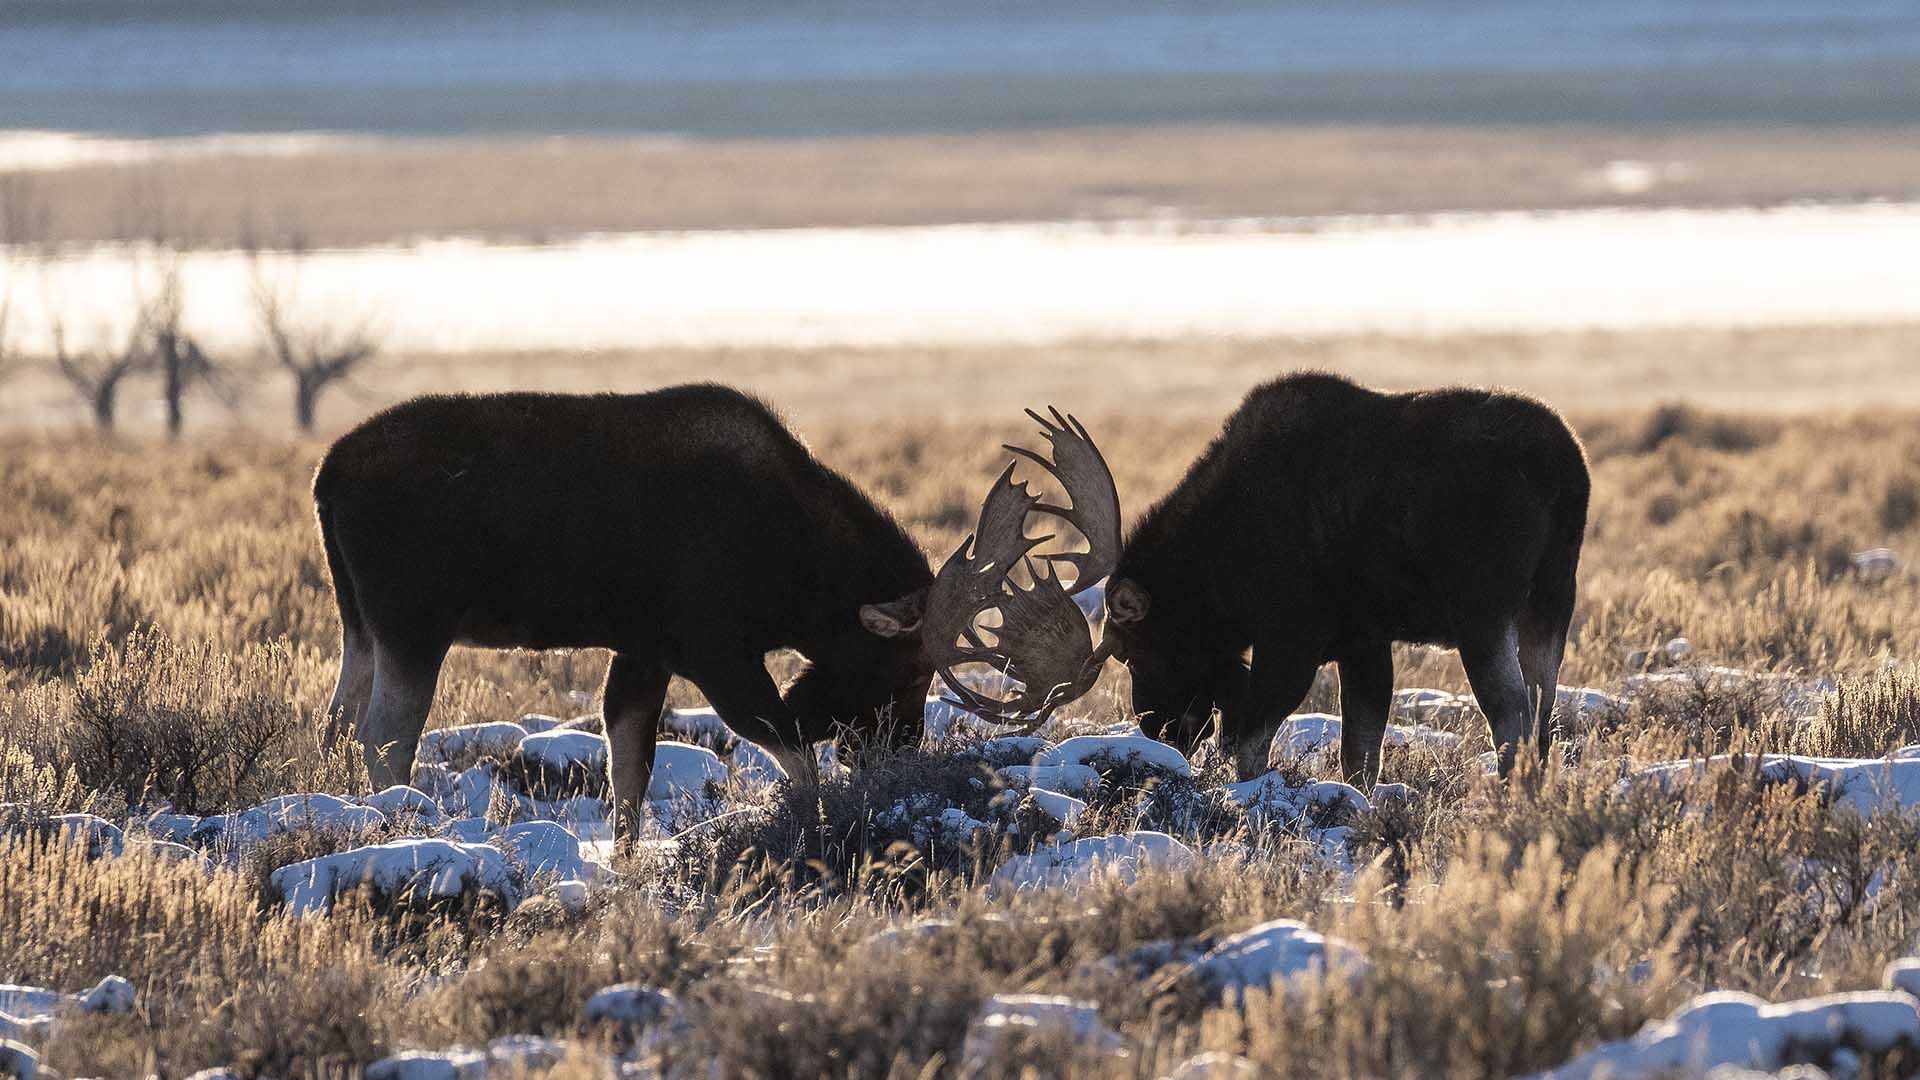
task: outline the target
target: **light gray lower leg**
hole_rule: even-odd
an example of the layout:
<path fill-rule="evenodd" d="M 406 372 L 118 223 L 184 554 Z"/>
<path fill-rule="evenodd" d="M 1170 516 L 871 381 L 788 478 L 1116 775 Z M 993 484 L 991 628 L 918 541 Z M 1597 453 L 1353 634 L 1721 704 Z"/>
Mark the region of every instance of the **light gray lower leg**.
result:
<path fill-rule="evenodd" d="M 358 732 L 371 785 L 375 791 L 410 781 L 416 750 L 433 700 L 440 663 L 407 662 L 384 651 L 377 651 L 371 699 L 361 718 Z"/>
<path fill-rule="evenodd" d="M 603 700 L 604 725 L 609 746 L 610 777 L 613 797 L 613 820 L 617 840 L 630 840 L 638 835 L 646 802 L 657 738 L 657 729 L 670 679 L 666 670 L 617 653 L 609 665 Z"/>
<path fill-rule="evenodd" d="M 1534 706 L 1520 665 L 1517 629 L 1510 624 L 1480 640 L 1461 642 L 1460 653 L 1463 666 L 1480 708 L 1487 718 L 1498 756 L 1500 775 L 1505 776 L 1511 770 L 1519 746 L 1528 741 L 1535 729 Z"/>
<path fill-rule="evenodd" d="M 343 637 L 340 673 L 328 710 L 327 742 L 332 745 L 357 730 L 372 695 L 375 671 L 375 659 L 372 647 L 363 635 L 347 632 Z"/>
<path fill-rule="evenodd" d="M 1535 630 L 1520 642 L 1519 657 L 1523 675 L 1530 692 L 1536 695 L 1535 713 L 1539 751 L 1544 762 L 1557 733 L 1553 716 L 1558 693 L 1558 671 L 1564 658 L 1565 630 Z"/>

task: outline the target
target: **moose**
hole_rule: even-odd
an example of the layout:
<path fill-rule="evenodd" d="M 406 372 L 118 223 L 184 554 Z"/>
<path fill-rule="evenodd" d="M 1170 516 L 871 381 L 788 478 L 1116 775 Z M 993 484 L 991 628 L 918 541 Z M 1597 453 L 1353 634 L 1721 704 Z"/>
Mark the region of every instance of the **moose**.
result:
<path fill-rule="evenodd" d="M 768 749 L 791 777 L 804 781 L 813 766 L 810 747 L 842 725 L 897 743 L 918 740 L 932 672 L 974 662 L 1013 669 L 1009 651 L 1042 644 L 1010 633 L 996 647 L 983 646 L 971 624 L 1006 592 L 1003 538 L 1022 529 L 1026 508 L 1010 518 L 1011 463 L 983 505 L 980 536 L 962 543 L 936 574 L 903 529 L 849 481 L 817 460 L 766 405 L 733 389 L 703 383 L 632 395 L 495 394 L 420 397 L 381 412 L 333 443 L 316 471 L 312 494 L 342 626 L 342 662 L 330 712 L 334 735 L 357 733 L 374 787 L 407 782 L 444 659 L 454 644 L 496 648 L 604 648 L 613 652 L 602 693 L 617 835 L 630 838 L 639 825 L 669 680 L 676 675 L 694 683 L 733 732 Z M 1062 422 L 1053 428 L 1061 464 L 1034 457 L 1072 490 L 1105 481 L 1105 508 L 1118 512 L 1104 464 L 1088 440 Z M 808 664 L 782 693 L 770 678 L 764 657 L 781 646 L 798 650 Z M 1058 511 L 1091 535 L 1117 535 L 1118 520 L 1098 521 L 1075 508 Z M 1020 669 L 1048 688 L 1068 681 L 1044 659 Z M 997 707 L 1033 710 L 1044 703 L 1015 696 Z"/>
<path fill-rule="evenodd" d="M 1329 660 L 1338 666 L 1343 715 L 1341 760 L 1348 781 L 1367 790 L 1377 778 L 1393 689 L 1392 643 L 1406 641 L 1455 647 L 1493 736 L 1504 776 L 1529 737 L 1547 754 L 1557 679 L 1571 617 L 1589 493 L 1588 467 L 1579 441 L 1553 409 L 1524 396 L 1477 388 L 1381 394 L 1330 374 L 1299 372 L 1253 389 L 1181 481 L 1120 540 L 1113 483 L 1082 482 L 1080 516 L 1104 526 L 1086 536 L 1093 553 L 1070 556 L 1087 572 L 1108 572 L 1105 631 L 1100 642 L 1057 603 L 1065 590 L 1041 573 L 1030 587 L 1009 581 L 997 635 L 1011 657 L 1008 672 L 1028 680 L 1023 699 L 1007 707 L 974 698 L 969 707 L 1010 721 L 1036 700 L 1048 713 L 1090 689 L 1109 656 L 1130 668 L 1134 709 L 1146 733 L 1190 751 L 1203 739 L 1217 708 L 1222 745 L 1243 781 L 1265 772 L 1272 738 Z M 1000 544 L 1002 560 L 1022 559 L 1040 541 L 983 531 L 983 542 Z M 1050 508 L 995 492 L 1005 505 L 983 509 L 982 519 Z"/>

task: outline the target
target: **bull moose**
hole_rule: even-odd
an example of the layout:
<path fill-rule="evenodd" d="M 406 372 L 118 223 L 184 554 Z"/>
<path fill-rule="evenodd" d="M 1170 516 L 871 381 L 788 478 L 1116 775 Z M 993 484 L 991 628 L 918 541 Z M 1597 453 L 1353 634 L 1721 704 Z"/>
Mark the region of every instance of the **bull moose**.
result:
<path fill-rule="evenodd" d="M 1105 659 L 1117 657 L 1131 670 L 1134 709 L 1147 733 L 1190 750 L 1219 709 L 1222 741 L 1243 780 L 1264 772 L 1274 732 L 1305 697 L 1321 664 L 1336 662 L 1342 687 L 1342 771 L 1363 789 L 1375 782 L 1392 696 L 1394 641 L 1456 646 L 1507 772 L 1520 745 L 1531 737 L 1546 754 L 1558 674 L 1570 621 L 1589 493 L 1588 467 L 1580 442 L 1554 410 L 1528 397 L 1477 388 L 1380 394 L 1333 375 L 1301 372 L 1253 389 L 1178 485 L 1120 539 L 1111 480 L 1076 491 L 1102 504 L 1079 509 L 1107 527 L 1087 537 L 1094 552 L 1078 556 L 1083 574 L 1110 570 L 1104 636 L 1096 649 L 1085 626 L 1047 600 L 1063 590 L 1047 581 L 1012 589 L 998 634 L 1012 644 L 1010 672 L 1026 677 L 1048 712 L 1091 688 Z M 1002 536 L 1003 559 L 1023 558 L 1037 540 Z M 1049 509 L 1026 500 L 1000 512 Z M 997 712 L 1012 720 L 1026 700 Z"/>
<path fill-rule="evenodd" d="M 888 724 L 894 741 L 918 739 L 931 672 L 988 656 L 962 643 L 988 596 L 1003 595 L 1008 563 L 995 563 L 970 539 L 935 573 L 899 525 L 847 480 L 818 461 L 765 404 L 726 387 L 698 384 L 633 395 L 498 394 L 421 397 L 387 409 L 338 439 L 319 464 L 312 491 L 342 626 L 342 667 L 330 708 L 335 733 L 356 732 L 375 787 L 407 781 L 445 655 L 455 643 L 500 648 L 598 647 L 612 650 L 603 703 L 618 833 L 631 836 L 648 787 L 659 720 L 671 675 L 694 682 L 732 731 L 769 749 L 792 776 L 807 774 L 812 744 L 843 724 L 875 733 Z M 1090 444 L 1059 428 L 1063 483 L 1106 470 Z M 796 649 L 809 664 L 782 694 L 771 680 L 763 657 L 780 646 Z M 1011 464 L 983 509 L 982 533 L 1004 530 Z M 1028 667 L 1048 687 L 1061 680 L 1042 662 Z M 1118 528 L 1079 518 L 1093 534 Z"/>

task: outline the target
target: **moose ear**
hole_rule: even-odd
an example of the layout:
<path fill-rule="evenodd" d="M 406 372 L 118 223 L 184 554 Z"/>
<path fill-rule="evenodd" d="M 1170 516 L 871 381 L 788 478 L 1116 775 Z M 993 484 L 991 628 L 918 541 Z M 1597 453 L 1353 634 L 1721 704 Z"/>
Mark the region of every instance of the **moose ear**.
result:
<path fill-rule="evenodd" d="M 868 632 L 884 638 L 894 638 L 911 634 L 918 629 L 924 613 L 927 590 L 921 589 L 895 600 L 878 604 L 865 604 L 858 610 L 862 627 Z"/>
<path fill-rule="evenodd" d="M 1105 604 L 1108 617 L 1118 623 L 1134 623 L 1145 617 L 1151 605 L 1151 598 L 1143 587 L 1128 579 L 1117 579 L 1108 585 L 1105 595 Z"/>

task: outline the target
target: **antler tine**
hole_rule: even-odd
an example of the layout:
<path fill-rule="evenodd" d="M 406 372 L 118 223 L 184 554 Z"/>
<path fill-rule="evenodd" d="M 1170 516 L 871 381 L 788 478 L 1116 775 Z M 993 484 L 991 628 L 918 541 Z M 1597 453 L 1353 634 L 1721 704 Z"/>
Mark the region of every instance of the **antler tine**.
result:
<path fill-rule="evenodd" d="M 1089 551 L 1045 556 L 1050 563 L 1066 562 L 1077 570 L 1071 593 L 1078 594 L 1112 573 L 1117 563 L 1121 542 L 1117 488 L 1103 456 L 1078 418 L 1050 406 L 1051 420 L 1030 409 L 1026 410 L 1053 446 L 1053 461 L 1025 448 L 1009 445 L 1005 449 L 1044 468 L 1064 489 L 1072 506 L 1064 507 L 1036 500 L 1030 509 L 1067 520 L 1087 538 Z"/>

